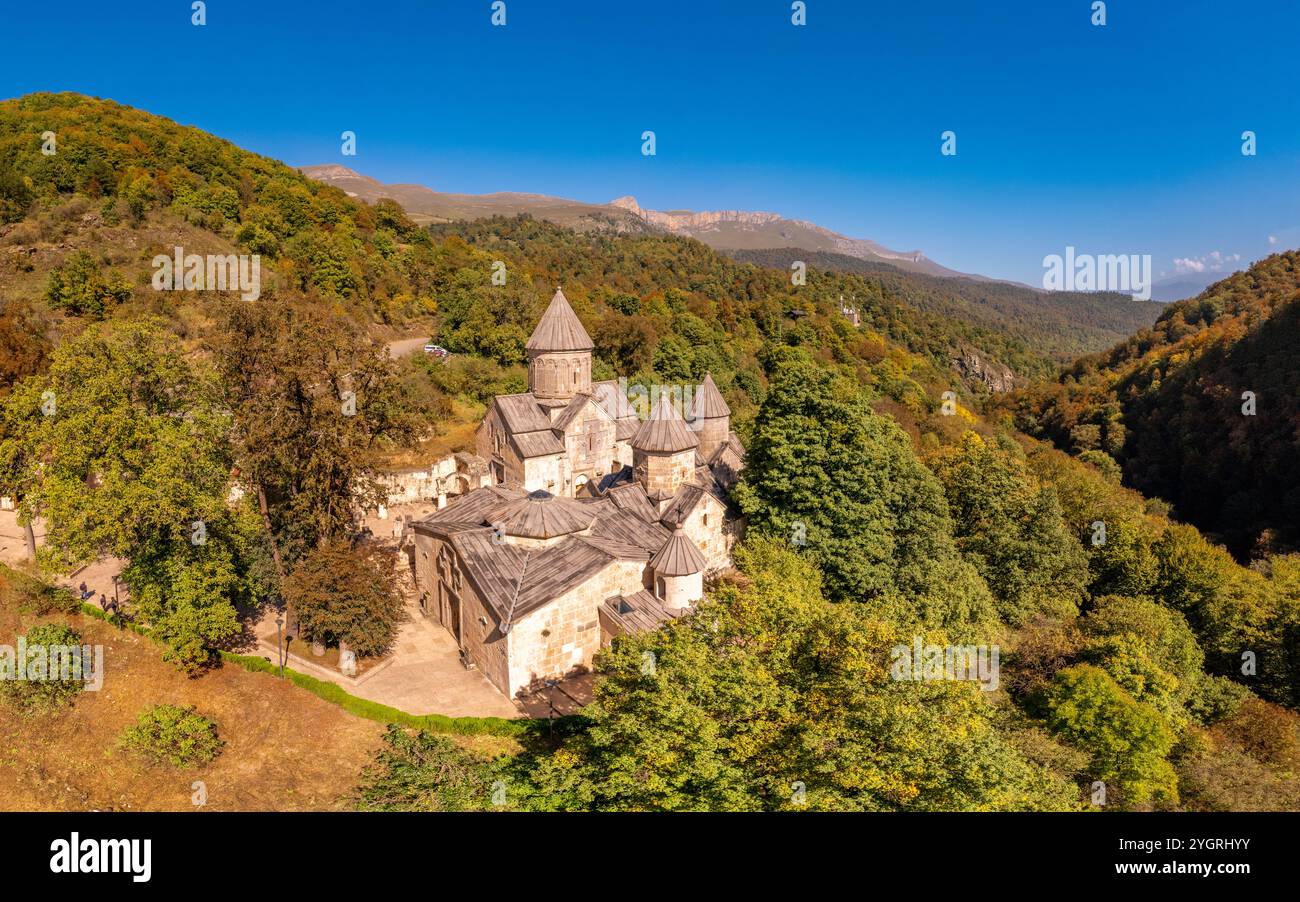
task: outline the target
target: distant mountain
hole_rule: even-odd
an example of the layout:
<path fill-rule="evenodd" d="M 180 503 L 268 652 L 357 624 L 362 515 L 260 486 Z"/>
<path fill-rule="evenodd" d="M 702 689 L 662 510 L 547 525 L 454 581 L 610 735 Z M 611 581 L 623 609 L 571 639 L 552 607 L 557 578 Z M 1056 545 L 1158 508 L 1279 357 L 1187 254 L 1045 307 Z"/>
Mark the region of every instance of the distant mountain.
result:
<path fill-rule="evenodd" d="M 785 218 L 778 213 L 735 211 L 654 211 L 641 208 L 634 197 L 626 196 L 613 200 L 610 205 L 630 211 L 652 224 L 672 233 L 693 237 L 716 249 L 726 251 L 745 251 L 778 248 L 796 248 L 809 251 L 841 254 L 863 260 L 885 263 L 905 271 L 940 276 L 969 278 L 981 281 L 993 281 L 983 276 L 962 273 L 948 269 L 930 260 L 919 250 L 900 252 L 889 249 L 871 240 L 846 237 L 810 222 Z"/>
<path fill-rule="evenodd" d="M 370 203 L 382 198 L 390 198 L 398 202 L 413 220 L 423 224 L 480 219 L 495 216 L 513 216 L 521 213 L 581 231 L 604 230 L 639 233 L 653 231 L 642 218 L 620 208 L 609 205 L 597 205 L 539 194 L 508 192 L 474 195 L 437 192 L 425 186 L 410 184 L 386 184 L 337 164 L 302 166 L 299 171 L 313 179 L 341 189 L 351 196 Z"/>
<path fill-rule="evenodd" d="M 849 238 L 810 222 L 785 218 L 778 213 L 742 211 L 655 211 L 642 208 L 633 196 L 624 196 L 602 205 L 537 194 L 510 192 L 476 195 L 442 193 L 420 185 L 383 183 L 338 164 L 303 166 L 299 170 L 309 177 L 345 190 L 348 194 L 371 203 L 385 196 L 394 199 L 417 221 L 425 223 L 480 219 L 496 215 L 511 216 L 521 213 L 583 231 L 612 229 L 617 232 L 657 231 L 692 237 L 722 252 L 776 248 L 797 248 L 808 251 L 842 254 L 862 260 L 887 264 L 908 272 L 995 282 L 985 276 L 957 272 L 935 263 L 918 250 L 899 252 L 867 239 Z"/>
<path fill-rule="evenodd" d="M 1200 272 L 1182 273 L 1156 280 L 1152 287 L 1152 299 L 1159 301 L 1177 301 L 1195 297 L 1211 285 L 1228 277 L 1232 273 L 1219 270 Z"/>

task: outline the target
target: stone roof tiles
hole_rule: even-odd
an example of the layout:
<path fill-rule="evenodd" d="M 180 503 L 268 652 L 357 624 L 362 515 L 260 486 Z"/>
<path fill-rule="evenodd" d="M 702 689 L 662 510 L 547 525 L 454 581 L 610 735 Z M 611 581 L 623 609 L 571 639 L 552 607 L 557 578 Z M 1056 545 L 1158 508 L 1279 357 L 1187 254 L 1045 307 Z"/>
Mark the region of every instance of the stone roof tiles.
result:
<path fill-rule="evenodd" d="M 487 512 L 486 516 L 491 525 L 508 535 L 528 538 L 547 539 L 582 531 L 590 527 L 598 515 L 598 507 L 593 504 L 555 496 L 543 490 L 536 490 L 521 498 L 511 500 Z"/>
<path fill-rule="evenodd" d="M 642 590 L 629 596 L 619 595 L 606 600 L 599 609 L 599 617 L 604 621 L 608 631 L 616 635 L 651 631 L 680 616 L 686 611 L 669 609 L 649 591 Z"/>
<path fill-rule="evenodd" d="M 526 345 L 528 351 L 589 351 L 593 349 L 594 344 L 561 290 L 557 289 L 551 301 Z"/>
<path fill-rule="evenodd" d="M 707 566 L 707 560 L 687 535 L 681 526 L 677 526 L 668 540 L 651 559 L 650 564 L 656 574 L 664 576 L 681 576 L 703 572 Z"/>
<path fill-rule="evenodd" d="M 494 402 L 508 431 L 513 434 L 535 432 L 551 429 L 550 418 L 540 406 L 532 392 L 510 395 L 497 395 Z"/>
<path fill-rule="evenodd" d="M 696 390 L 691 409 L 692 419 L 705 418 L 728 417 L 732 413 L 712 379 L 711 374 L 706 374 L 704 380 Z"/>
<path fill-rule="evenodd" d="M 674 453 L 696 448 L 699 444 L 698 437 L 686 424 L 670 399 L 661 395 L 656 402 L 649 417 L 640 426 L 631 441 L 631 446 L 641 451 Z"/>
<path fill-rule="evenodd" d="M 511 433 L 509 437 L 519 451 L 520 457 L 525 459 L 565 453 L 563 444 L 550 429 L 534 432 L 520 433 Z"/>

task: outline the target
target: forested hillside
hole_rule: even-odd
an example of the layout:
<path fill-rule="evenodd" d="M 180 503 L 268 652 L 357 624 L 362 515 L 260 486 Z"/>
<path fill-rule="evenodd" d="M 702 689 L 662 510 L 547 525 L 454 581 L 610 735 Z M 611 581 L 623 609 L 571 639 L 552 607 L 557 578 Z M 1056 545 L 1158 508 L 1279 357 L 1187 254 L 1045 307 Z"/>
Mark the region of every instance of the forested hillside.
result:
<path fill-rule="evenodd" d="M 1018 427 L 1071 450 L 1104 452 L 1121 464 L 1127 484 L 1171 503 L 1177 516 L 1222 540 L 1241 560 L 1300 545 L 1300 253 L 1276 254 L 1208 288 L 1199 297 L 1171 305 L 1152 326 L 1105 353 L 1084 358 L 1063 370 L 1056 382 L 1036 386 L 1012 402 Z"/>
<path fill-rule="evenodd" d="M 734 499 L 750 523 L 734 573 L 716 581 L 699 611 L 650 634 L 621 638 L 600 659 L 596 701 L 549 740 L 488 761 L 436 737 L 395 729 L 357 793 L 362 808 L 487 808 L 494 780 L 510 782 L 510 807 L 541 809 L 1079 810 L 1104 781 L 1109 808 L 1300 808 L 1300 738 L 1293 708 L 1300 699 L 1300 556 L 1266 554 L 1250 568 L 1118 481 L 1115 465 L 1095 447 L 1074 458 L 981 414 L 987 397 L 956 380 L 951 355 L 969 345 L 995 360 L 1026 342 L 915 309 L 887 279 L 813 268 L 799 287 L 782 271 L 734 262 L 689 239 L 577 233 L 522 217 L 417 228 L 395 204 L 366 205 L 207 134 L 101 100 L 40 94 L 0 104 L 0 347 L 22 349 L 5 363 L 0 428 L 0 489 L 50 525 L 41 565 L 58 574 L 108 553 L 124 559 L 135 612 L 184 671 L 201 675 L 241 627 L 240 613 L 290 589 L 381 595 L 383 569 L 349 543 L 354 498 L 380 496 L 372 475 L 384 452 L 409 448 L 460 409 L 524 385 L 523 341 L 558 282 L 596 343 L 596 377 L 675 384 L 712 372 L 748 445 L 747 467 Z M 261 253 L 266 283 L 256 303 L 228 293 L 154 291 L 150 260 L 177 244 L 201 253 Z M 997 682 L 899 678 L 890 656 L 914 644 L 999 647 Z M 449 360 L 390 361 L 380 342 L 400 325 L 433 335 L 453 352 Z M 1198 332 L 1181 307 L 1135 343 L 1145 361 L 1165 334 L 1173 368 L 1179 328 Z M 1118 433 L 1100 426 L 1077 436 L 1114 452 Z M 855 297 L 865 319 L 858 329 L 839 313 L 840 296 Z M 1269 298 L 1295 270 L 1282 256 Z M 58 153 L 42 154 L 43 132 L 56 133 Z M 232 473 L 250 492 L 228 501 Z M 205 543 L 190 540 L 194 521 L 206 523 Z M 339 399 L 350 393 L 356 409 L 340 416 Z"/>
<path fill-rule="evenodd" d="M 973 334 L 983 336 L 1000 348 L 1000 358 L 1024 380 L 1054 375 L 1059 364 L 1108 347 L 1151 325 L 1165 305 L 1133 300 L 1129 295 L 1095 292 L 1043 292 L 1013 283 L 899 272 L 896 267 L 840 254 L 780 248 L 730 253 L 738 260 L 787 269 L 796 258 L 821 269 L 860 274 L 874 295 L 886 296 L 943 319 L 970 324 Z"/>

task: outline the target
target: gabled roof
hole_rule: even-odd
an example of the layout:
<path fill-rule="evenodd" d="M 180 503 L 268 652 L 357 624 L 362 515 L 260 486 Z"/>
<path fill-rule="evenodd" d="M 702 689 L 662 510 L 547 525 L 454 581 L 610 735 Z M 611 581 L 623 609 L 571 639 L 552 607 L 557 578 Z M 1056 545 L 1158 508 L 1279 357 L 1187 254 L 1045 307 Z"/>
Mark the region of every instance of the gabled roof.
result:
<path fill-rule="evenodd" d="M 652 631 L 670 620 L 675 619 L 686 613 L 686 609 L 669 609 L 649 591 L 643 590 L 628 596 L 619 595 L 606 600 L 597 611 L 610 632 L 616 635 L 631 634 Z"/>
<path fill-rule="evenodd" d="M 557 288 L 556 292 L 526 345 L 528 351 L 589 351 L 593 349 L 594 344 L 561 290 Z"/>
<path fill-rule="evenodd" d="M 589 394 L 578 392 L 571 400 L 552 425 L 552 429 L 557 433 L 563 433 L 568 426 L 586 407 L 589 402 L 593 401 L 593 396 Z M 605 412 L 600 404 L 593 405 L 604 413 Z"/>
<path fill-rule="evenodd" d="M 477 588 L 504 634 L 522 617 L 587 581 L 612 562 L 635 553 L 633 549 L 609 543 L 604 548 L 587 541 L 587 537 L 569 536 L 551 547 L 530 549 L 501 542 L 490 528 L 482 525 L 458 522 L 436 522 L 432 517 L 416 523 L 416 529 L 444 538 L 455 548 L 468 576 Z M 477 492 L 487 494 L 486 488 Z"/>
<path fill-rule="evenodd" d="M 532 392 L 510 395 L 497 395 L 494 402 L 508 432 L 515 434 L 549 430 L 551 426 L 549 416 L 542 410 Z"/>
<path fill-rule="evenodd" d="M 692 419 L 705 418 L 730 417 L 731 412 L 712 379 L 711 374 L 706 374 L 704 380 L 696 390 L 691 409 Z"/>
<path fill-rule="evenodd" d="M 745 457 L 745 450 L 735 432 L 730 432 L 727 441 L 719 445 L 714 451 L 707 463 L 710 467 L 715 466 L 718 462 L 726 460 L 732 465 L 743 464 Z"/>
<path fill-rule="evenodd" d="M 620 511 L 615 511 L 598 518 L 591 530 L 591 535 L 600 538 L 610 539 L 623 544 L 637 546 L 652 554 L 660 549 L 670 536 L 669 530 L 659 523 L 648 522 L 635 515 Z"/>
<path fill-rule="evenodd" d="M 648 522 L 656 522 L 659 518 L 656 508 L 651 504 L 648 497 L 640 484 L 634 481 L 614 485 L 608 488 L 606 496 L 619 510 L 635 515 Z"/>
<path fill-rule="evenodd" d="M 597 403 L 614 419 L 624 419 L 629 418 L 639 422 L 636 408 L 621 389 L 620 382 L 615 379 L 592 382 L 592 392 Z"/>
<path fill-rule="evenodd" d="M 503 503 L 523 497 L 525 491 L 511 486 L 502 485 L 482 487 L 450 499 L 446 506 L 420 521 L 433 524 L 471 524 L 481 527 L 489 510 L 500 507 Z"/>
<path fill-rule="evenodd" d="M 521 457 L 527 459 L 565 453 L 565 449 L 563 445 L 551 430 L 542 430 L 537 432 L 519 433 L 510 433 L 510 439 L 518 450 Z"/>
<path fill-rule="evenodd" d="M 660 394 L 650 415 L 640 426 L 631 441 L 631 446 L 639 450 L 655 452 L 680 452 L 698 447 L 699 443 L 698 437 L 686 424 L 670 399 Z"/>
<path fill-rule="evenodd" d="M 662 576 L 681 576 L 704 572 L 708 562 L 686 533 L 679 524 L 667 541 L 651 559 L 650 564 L 655 573 Z"/>

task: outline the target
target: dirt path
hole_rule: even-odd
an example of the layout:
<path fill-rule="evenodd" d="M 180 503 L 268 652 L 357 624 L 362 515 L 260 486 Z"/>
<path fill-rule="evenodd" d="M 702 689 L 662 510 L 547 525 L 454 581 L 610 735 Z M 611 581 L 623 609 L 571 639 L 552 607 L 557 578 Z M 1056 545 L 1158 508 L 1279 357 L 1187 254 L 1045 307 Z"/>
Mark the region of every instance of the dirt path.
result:
<path fill-rule="evenodd" d="M 399 359 L 421 350 L 430 339 L 426 336 L 394 340 L 387 344 L 388 354 L 395 359 Z"/>

